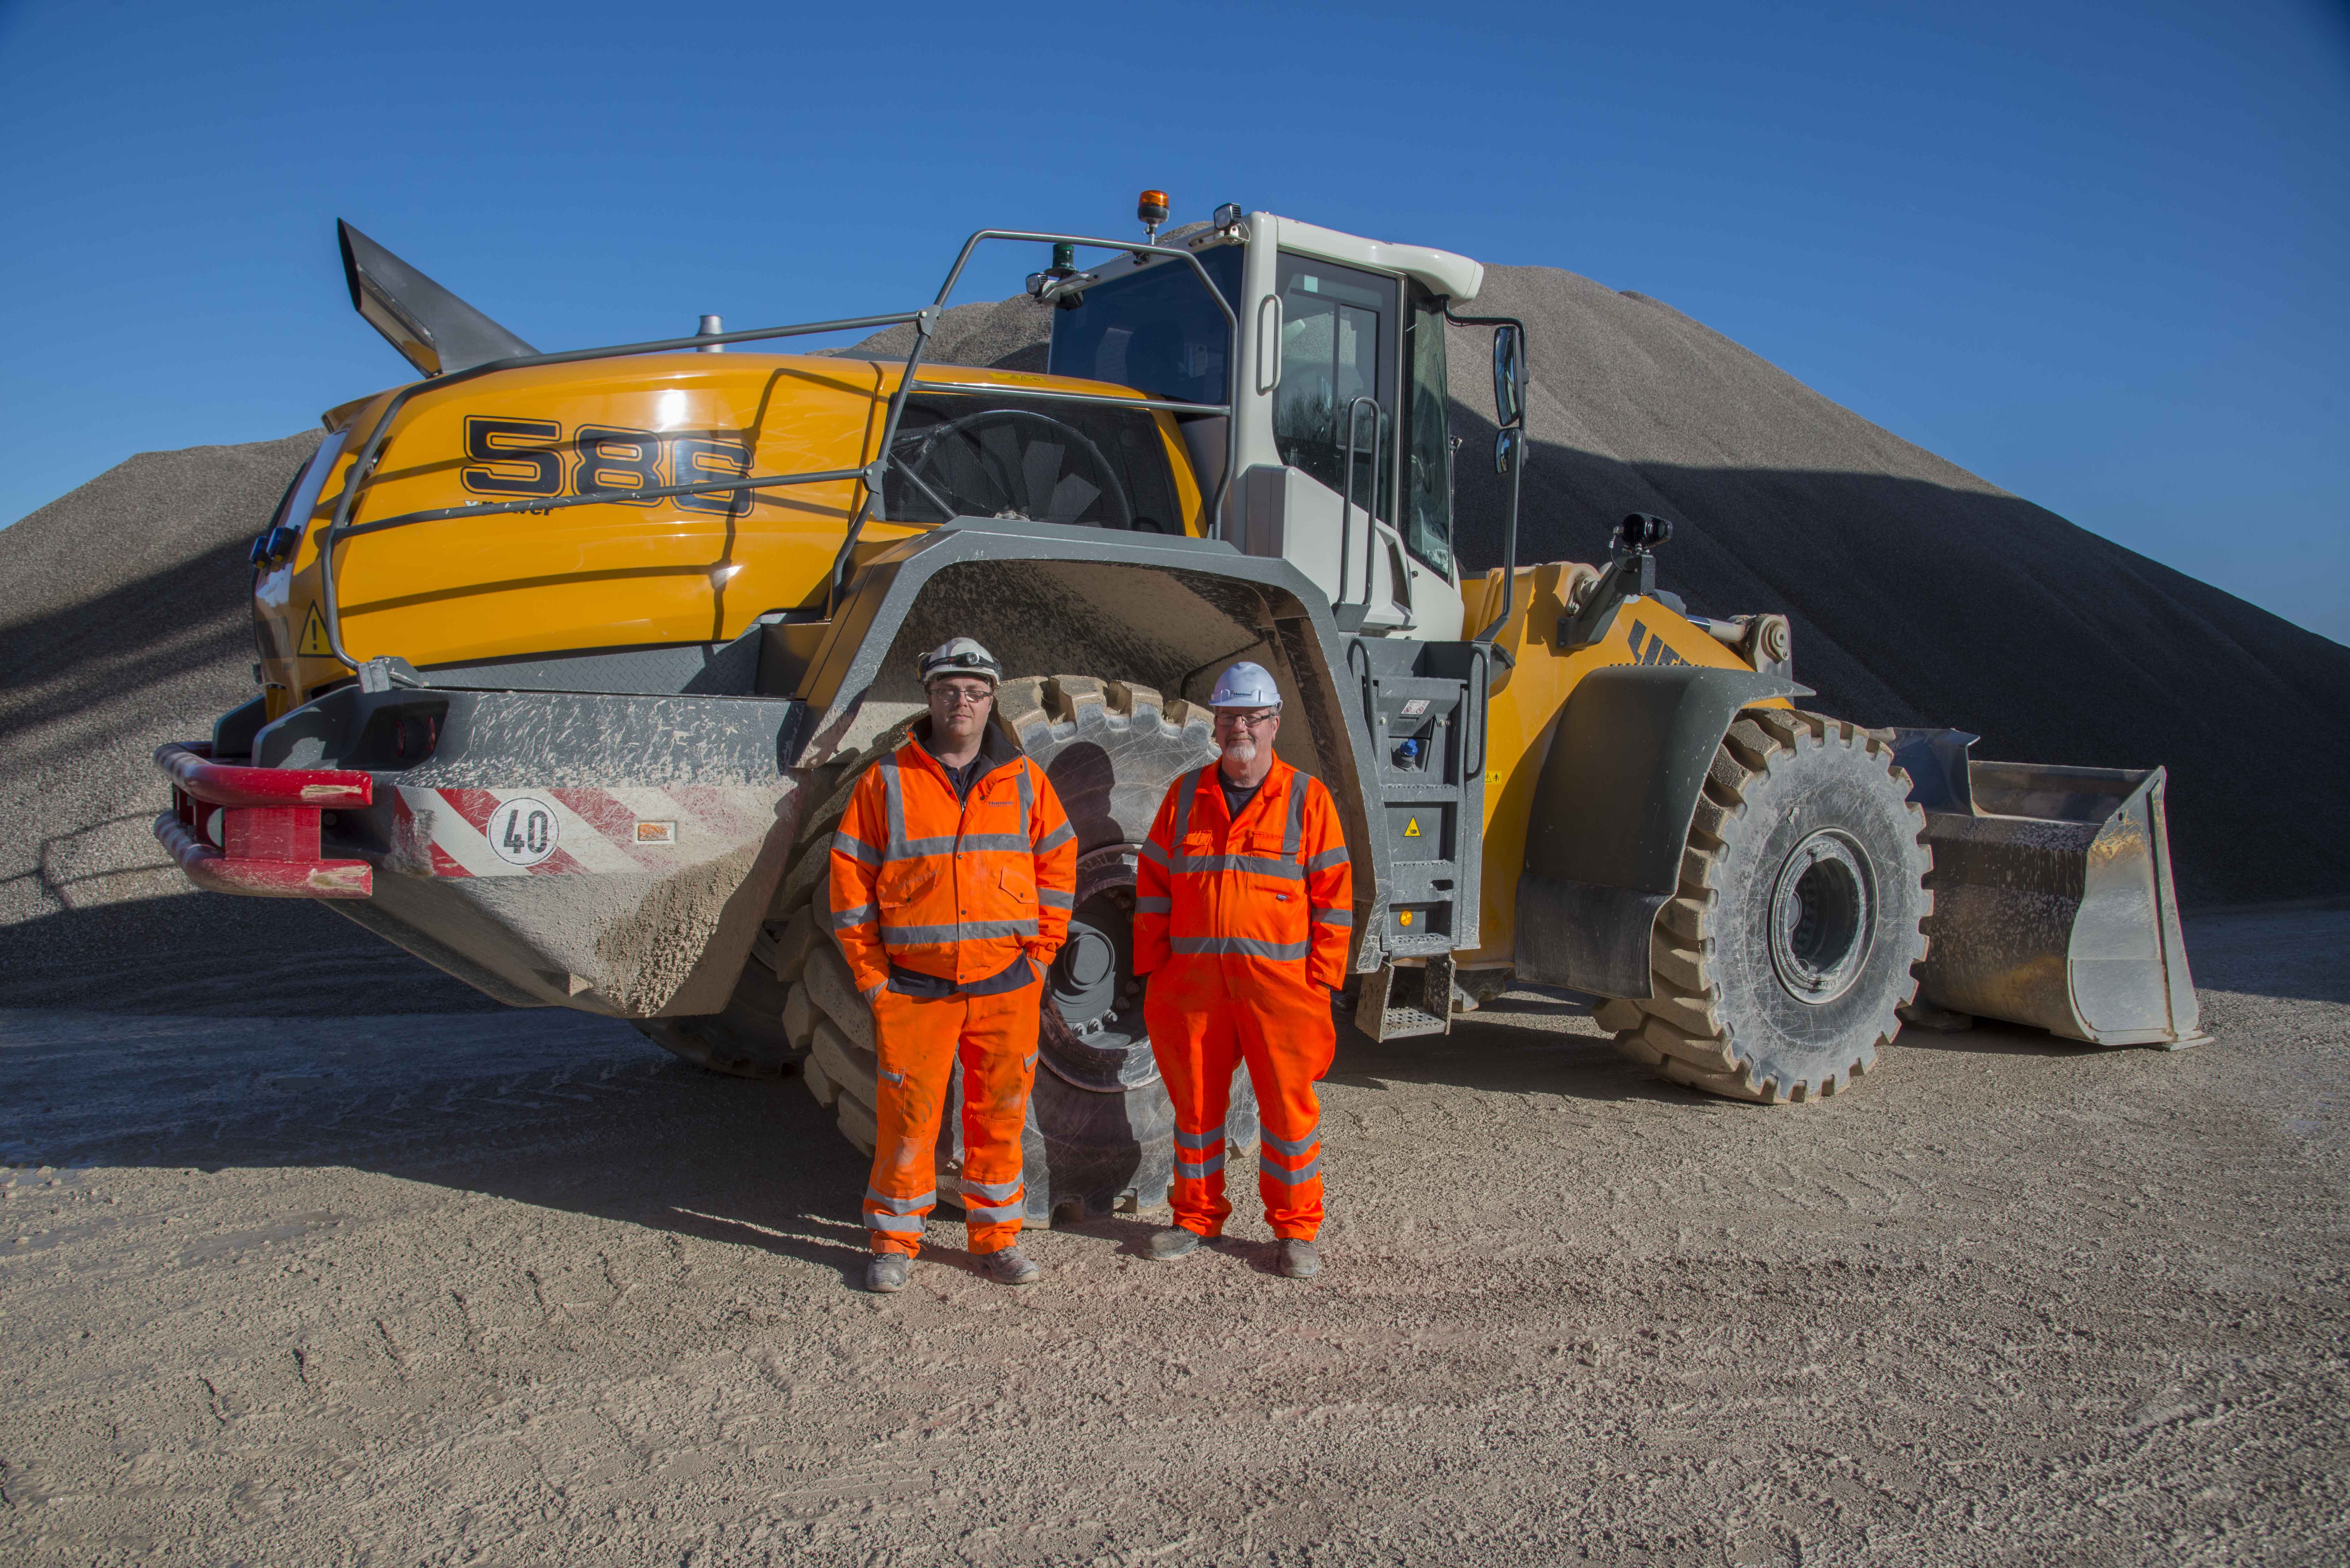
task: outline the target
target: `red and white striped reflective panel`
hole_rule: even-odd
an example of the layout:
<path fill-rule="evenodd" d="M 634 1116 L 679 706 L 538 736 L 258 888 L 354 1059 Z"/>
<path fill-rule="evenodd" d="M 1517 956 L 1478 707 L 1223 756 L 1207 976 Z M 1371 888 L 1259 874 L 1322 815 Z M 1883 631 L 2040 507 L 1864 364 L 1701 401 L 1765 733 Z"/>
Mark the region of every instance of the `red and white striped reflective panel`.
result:
<path fill-rule="evenodd" d="M 675 786 L 668 788 L 439 788 L 395 786 L 393 846 L 388 868 L 404 874 L 444 877 L 671 872 L 710 860 L 759 841 L 775 823 L 775 805 L 785 787 Z"/>

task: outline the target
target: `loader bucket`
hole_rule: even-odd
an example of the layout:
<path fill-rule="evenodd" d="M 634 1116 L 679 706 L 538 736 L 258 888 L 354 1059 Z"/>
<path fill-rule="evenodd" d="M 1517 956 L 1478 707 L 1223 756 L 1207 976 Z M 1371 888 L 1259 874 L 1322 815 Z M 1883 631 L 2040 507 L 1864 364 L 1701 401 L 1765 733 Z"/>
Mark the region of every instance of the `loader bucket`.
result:
<path fill-rule="evenodd" d="M 2110 1046 L 2153 1044 L 2175 1049 L 2203 1040 L 2173 888 L 2165 818 L 2163 769 L 2123 770 L 1978 761 L 1967 755 L 1975 736 L 1953 730 L 1898 730 L 1895 753 L 1913 781 L 1910 800 L 1924 810 L 1934 864 L 1927 884 L 1935 896 L 1927 960 L 1918 967 L 1918 1002 L 1926 1006 L 2040 1027 L 2060 1036 Z"/>

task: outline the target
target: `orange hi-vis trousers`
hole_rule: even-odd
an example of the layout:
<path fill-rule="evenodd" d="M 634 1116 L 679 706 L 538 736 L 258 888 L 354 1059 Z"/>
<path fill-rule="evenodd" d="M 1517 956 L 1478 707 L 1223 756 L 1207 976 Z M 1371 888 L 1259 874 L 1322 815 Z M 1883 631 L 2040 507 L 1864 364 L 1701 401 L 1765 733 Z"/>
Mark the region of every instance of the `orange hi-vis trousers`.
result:
<path fill-rule="evenodd" d="M 879 1068 L 876 1151 L 863 1209 L 874 1252 L 919 1253 L 926 1218 L 936 1203 L 936 1147 L 952 1069 L 959 1059 L 963 1069 L 962 1119 L 965 1150 L 962 1183 L 969 1251 L 983 1255 L 1015 1245 L 1024 1215 L 1023 1129 L 1036 1063 L 1042 984 L 1032 983 L 1014 991 L 987 995 L 955 994 L 935 999 L 912 998 L 885 989 L 874 1000 Z"/>
<path fill-rule="evenodd" d="M 1175 957 L 1150 977 L 1145 1009 L 1149 1039 L 1177 1116 L 1172 1203 L 1175 1224 L 1207 1237 L 1219 1236 L 1232 1209 L 1225 1195 L 1225 1118 L 1234 1067 L 1244 1062 L 1255 1092 L 1263 1131 L 1257 1181 L 1266 1218 L 1276 1237 L 1312 1240 L 1325 1220 L 1318 1102 L 1314 1085 L 1333 1062 L 1336 1040 L 1326 988 L 1305 979 L 1301 965 L 1204 955 Z"/>

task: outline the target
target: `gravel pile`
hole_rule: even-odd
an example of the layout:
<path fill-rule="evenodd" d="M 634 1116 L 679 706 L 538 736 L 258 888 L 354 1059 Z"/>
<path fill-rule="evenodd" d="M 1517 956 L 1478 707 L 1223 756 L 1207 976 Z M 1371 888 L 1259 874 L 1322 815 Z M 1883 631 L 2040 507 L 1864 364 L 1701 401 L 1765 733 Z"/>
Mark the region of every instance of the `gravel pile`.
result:
<path fill-rule="evenodd" d="M 2200 904 L 2282 899 L 2350 889 L 2350 844 L 2331 829 L 2350 769 L 2350 650 L 2090 534 L 1870 424 L 1669 306 L 1549 267 L 1491 267 L 1478 310 L 1526 320 L 1535 371 L 1520 559 L 1604 559 L 1609 526 L 1626 511 L 1660 512 L 1680 526 L 1663 554 L 1663 580 L 1703 613 L 1785 612 L 1794 619 L 1796 669 L 1828 711 L 1879 723 L 1949 722 L 1983 734 L 1979 754 L 2049 762 L 2168 766 L 2180 895 Z M 492 1004 L 308 902 L 199 898 L 167 866 L 148 828 L 169 797 L 148 756 L 162 741 L 191 737 L 252 692 L 245 549 L 317 435 L 137 456 L 0 534 L 0 1006 L 109 1005 L 159 1011 L 307 1012 L 370 981 L 371 1011 L 463 1009 Z M 1488 462 L 1487 335 L 1460 330 L 1452 344 L 1462 556 L 1479 568 L 1499 560 L 1499 493 Z M 1041 369 L 1049 314 L 1024 297 L 951 309 L 933 350 L 941 362 Z M 903 354 L 911 330 L 899 327 L 844 353 Z"/>
<path fill-rule="evenodd" d="M 165 741 L 207 738 L 213 718 L 255 695 L 247 547 L 319 439 L 315 431 L 268 441 L 139 454 L 0 533 L 0 1006 L 112 1007 L 141 1012 L 304 1013 L 348 1006 L 354 981 L 369 982 L 369 1011 L 456 1011 L 495 1005 L 309 900 L 237 898 L 195 894 L 155 842 L 151 825 L 171 798 L 151 753 Z"/>
<path fill-rule="evenodd" d="M 1820 691 L 1813 705 L 1867 723 L 1951 724 L 1982 735 L 1976 755 L 2064 763 L 2166 768 L 2179 897 L 2203 905 L 2303 898 L 2350 889 L 2350 841 L 2334 828 L 2350 768 L 2350 649 L 2074 525 L 1872 424 L 1670 306 L 1553 268 L 1492 267 L 1476 309 L 1527 322 L 1534 375 L 1519 559 L 1605 559 L 1609 529 L 1627 511 L 1661 514 L 1679 526 L 1660 555 L 1660 580 L 1704 613 L 1789 613 L 1797 676 Z M 1490 335 L 1461 332 L 1451 346 L 1463 554 L 1479 566 L 1499 560 L 1501 499 L 1490 462 Z"/>

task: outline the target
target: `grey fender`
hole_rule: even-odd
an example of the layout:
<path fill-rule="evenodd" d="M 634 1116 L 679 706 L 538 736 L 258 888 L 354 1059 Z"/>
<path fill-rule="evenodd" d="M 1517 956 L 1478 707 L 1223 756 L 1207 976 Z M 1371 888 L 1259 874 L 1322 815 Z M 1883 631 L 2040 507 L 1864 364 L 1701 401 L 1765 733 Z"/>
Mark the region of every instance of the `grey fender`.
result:
<path fill-rule="evenodd" d="M 1718 747 L 1741 708 L 1767 699 L 1808 695 L 1811 690 L 1782 677 L 1722 668 L 1616 666 L 1593 671 L 1575 687 L 1562 713 L 1535 791 L 1516 904 L 1516 970 L 1523 978 L 1604 996 L 1642 998 L 1651 996 L 1650 939 L 1657 913 L 1673 895 L 1696 803 Z"/>
<path fill-rule="evenodd" d="M 1391 890 L 1388 847 L 1367 806 L 1375 773 L 1370 732 L 1326 597 L 1287 560 L 1244 556 L 1222 541 L 966 516 L 892 544 L 862 565 L 795 686 L 810 714 L 797 766 L 816 767 L 854 753 L 923 703 L 915 664 L 919 653 L 959 634 L 978 638 L 1011 674 L 1083 673 L 1149 686 L 1165 695 L 1203 704 L 1222 670 L 1242 658 L 1272 670 L 1287 700 L 1277 754 L 1326 784 L 1341 815 L 1355 871 L 1356 932 L 1371 932 Z M 1378 945 L 1359 939 L 1356 966 L 1376 968 Z"/>

